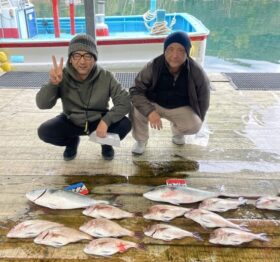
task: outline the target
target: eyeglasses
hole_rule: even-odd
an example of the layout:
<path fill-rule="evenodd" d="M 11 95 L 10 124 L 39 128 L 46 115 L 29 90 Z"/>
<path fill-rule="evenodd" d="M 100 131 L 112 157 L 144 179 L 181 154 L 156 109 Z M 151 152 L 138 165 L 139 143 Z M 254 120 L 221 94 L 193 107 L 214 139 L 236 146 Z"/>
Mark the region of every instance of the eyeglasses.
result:
<path fill-rule="evenodd" d="M 86 53 L 82 54 L 78 53 L 73 53 L 72 56 L 73 59 L 77 61 L 78 61 L 83 57 L 85 61 L 91 61 L 91 60 L 93 57 L 94 56 L 90 53 Z"/>

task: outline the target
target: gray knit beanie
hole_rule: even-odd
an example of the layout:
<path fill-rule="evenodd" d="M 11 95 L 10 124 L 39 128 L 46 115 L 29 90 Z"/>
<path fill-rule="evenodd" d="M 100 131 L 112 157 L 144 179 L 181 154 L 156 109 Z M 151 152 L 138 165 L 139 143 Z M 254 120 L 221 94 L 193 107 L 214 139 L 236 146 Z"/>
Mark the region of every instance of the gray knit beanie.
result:
<path fill-rule="evenodd" d="M 178 43 L 182 45 L 185 49 L 186 52 L 189 56 L 191 47 L 191 42 L 189 37 L 185 32 L 181 31 L 177 31 L 173 33 L 172 33 L 166 37 L 165 41 L 164 42 L 164 52 L 168 46 L 173 43 Z"/>
<path fill-rule="evenodd" d="M 98 56 L 97 48 L 96 47 L 96 43 L 93 37 L 87 34 L 79 34 L 72 38 L 69 44 L 68 53 L 68 57 L 70 57 L 73 52 L 80 51 L 84 51 L 90 53 L 94 56 L 95 60 L 97 60 Z"/>

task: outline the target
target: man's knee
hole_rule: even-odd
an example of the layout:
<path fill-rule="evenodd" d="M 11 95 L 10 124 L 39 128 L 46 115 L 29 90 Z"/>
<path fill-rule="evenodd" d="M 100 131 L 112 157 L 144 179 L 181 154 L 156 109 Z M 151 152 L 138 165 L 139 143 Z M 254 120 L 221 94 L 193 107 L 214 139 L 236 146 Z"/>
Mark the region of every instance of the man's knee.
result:
<path fill-rule="evenodd" d="M 126 117 L 122 118 L 118 123 L 118 124 L 111 128 L 108 129 L 112 129 L 110 130 L 119 134 L 121 140 L 131 131 L 132 127 L 131 121 Z"/>
<path fill-rule="evenodd" d="M 202 124 L 202 122 L 200 123 L 195 123 L 192 125 L 188 125 L 181 128 L 181 131 L 179 127 L 179 130 L 180 132 L 186 135 L 190 135 L 198 133 L 201 128 Z"/>
<path fill-rule="evenodd" d="M 51 138 L 50 133 L 50 131 L 48 126 L 44 123 L 40 125 L 37 130 L 38 137 L 43 141 L 47 143 L 50 143 L 51 141 L 50 136 Z"/>
<path fill-rule="evenodd" d="M 121 126 L 124 131 L 125 129 L 126 134 L 130 132 L 132 128 L 132 125 L 130 120 L 126 117 L 124 117 L 121 122 Z"/>

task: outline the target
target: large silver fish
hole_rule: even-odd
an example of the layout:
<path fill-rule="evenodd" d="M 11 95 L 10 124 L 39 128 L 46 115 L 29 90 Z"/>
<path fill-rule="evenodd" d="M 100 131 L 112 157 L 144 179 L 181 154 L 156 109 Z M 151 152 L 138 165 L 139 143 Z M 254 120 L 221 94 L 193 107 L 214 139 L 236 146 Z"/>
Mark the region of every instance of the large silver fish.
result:
<path fill-rule="evenodd" d="M 241 197 L 237 199 L 230 199 L 214 198 L 206 199 L 201 202 L 203 203 L 200 203 L 199 208 L 202 208 L 210 211 L 219 212 L 224 212 L 229 210 L 238 208 L 241 204 L 242 205 L 246 204 L 247 200 L 242 197 Z"/>
<path fill-rule="evenodd" d="M 263 196 L 265 197 L 261 197 L 256 200 L 255 206 L 260 209 L 276 210 L 280 211 L 280 197 L 278 196 Z"/>
<path fill-rule="evenodd" d="M 82 213 L 85 215 L 96 218 L 118 219 L 125 218 L 133 217 L 136 215 L 116 207 L 106 204 L 99 203 L 88 207 Z"/>
<path fill-rule="evenodd" d="M 250 232 L 246 232 L 238 229 L 228 228 L 218 228 L 213 231 L 210 235 L 210 237 L 209 242 L 214 244 L 227 245 L 239 245 L 245 242 L 249 242 L 255 240 L 265 241 L 269 241 L 265 233 L 255 234 Z"/>
<path fill-rule="evenodd" d="M 126 251 L 127 249 L 132 248 L 138 248 L 142 249 L 144 248 L 143 244 L 139 244 L 129 241 L 113 238 L 102 238 L 93 240 L 84 248 L 84 252 L 87 254 L 102 256 L 109 256 L 119 252 L 122 253 Z"/>
<path fill-rule="evenodd" d="M 192 237 L 197 239 L 202 240 L 200 236 L 196 233 L 193 233 L 182 229 L 177 227 L 166 224 L 154 224 L 156 225 L 152 225 L 147 228 L 144 233 L 145 235 L 156 239 L 162 239 L 160 240 L 170 241 L 174 239 L 181 239 L 187 237 Z"/>
<path fill-rule="evenodd" d="M 63 226 L 62 224 L 57 223 L 49 221 L 41 220 L 28 220 L 23 222 L 22 222 L 13 227 L 8 233 L 7 236 L 9 238 L 31 238 L 35 237 L 44 231 L 51 228 Z"/>
<path fill-rule="evenodd" d="M 164 205 L 155 205 L 151 207 L 150 207 L 147 212 L 142 216 L 146 219 L 156 220 L 163 221 L 169 221 L 177 217 L 183 216 L 186 212 L 190 210 L 189 208 L 179 207 L 180 206 Z"/>
<path fill-rule="evenodd" d="M 238 225 L 232 222 L 213 212 L 207 210 L 201 209 L 193 209 L 183 215 L 186 217 L 200 224 L 202 227 L 207 228 L 226 227 L 230 228 L 234 228 L 246 231 L 250 231 L 247 228 L 242 225 Z"/>
<path fill-rule="evenodd" d="M 37 189 L 39 190 L 34 190 L 27 193 L 26 192 L 26 197 L 31 201 L 38 205 L 46 207 L 53 209 L 71 209 L 84 208 L 97 203 L 108 203 L 108 201 L 100 200 L 96 200 L 86 196 L 75 193 L 71 191 L 68 191 L 56 189 Z"/>
<path fill-rule="evenodd" d="M 157 187 L 150 191 L 143 194 L 144 197 L 154 201 L 165 202 L 171 203 L 176 205 L 183 204 L 193 203 L 201 201 L 205 199 L 219 196 L 222 192 L 212 192 L 193 188 L 189 187 L 173 186 L 167 186 L 163 185 Z"/>
<path fill-rule="evenodd" d="M 48 246 L 58 247 L 63 246 L 69 243 L 81 241 L 79 240 L 92 240 L 91 236 L 83 232 L 67 227 L 59 227 L 55 228 L 52 228 L 41 233 L 33 240 L 37 244 L 50 245 Z"/>
<path fill-rule="evenodd" d="M 97 219 L 93 219 L 89 221 L 82 225 L 79 229 L 80 230 L 94 237 L 100 238 L 101 237 L 114 237 L 131 236 L 135 236 L 134 232 L 122 227 L 117 223 L 107 219 L 103 218 L 99 218 Z"/>

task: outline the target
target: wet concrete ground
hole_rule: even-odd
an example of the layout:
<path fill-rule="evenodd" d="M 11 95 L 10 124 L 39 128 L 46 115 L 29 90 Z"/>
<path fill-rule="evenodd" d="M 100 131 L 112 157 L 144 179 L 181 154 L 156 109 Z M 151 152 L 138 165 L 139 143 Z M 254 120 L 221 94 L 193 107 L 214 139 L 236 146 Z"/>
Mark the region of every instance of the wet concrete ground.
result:
<path fill-rule="evenodd" d="M 169 123 L 164 120 L 164 129 L 160 131 L 150 130 L 151 137 L 144 155 L 136 157 L 131 154 L 133 140 L 130 133 L 121 143 L 121 147 L 115 149 L 115 159 L 109 162 L 102 160 L 100 146 L 88 140 L 88 137 L 82 137 L 77 158 L 69 162 L 63 161 L 62 156 L 64 149 L 43 143 L 38 138 L 36 132 L 38 126 L 44 121 L 60 113 L 62 108 L 60 104 L 51 110 L 39 110 L 35 104 L 35 95 L 38 89 L 0 89 L 0 176 L 1 180 L 0 201 L 0 255 L 1 261 L 59 261 L 85 261 L 93 259 L 82 252 L 85 243 L 70 244 L 60 249 L 33 244 L 32 239 L 25 240 L 7 239 L 6 234 L 12 226 L 24 220 L 37 218 L 61 222 L 76 229 L 89 218 L 82 215 L 81 210 L 50 210 L 31 204 L 25 197 L 26 192 L 39 188 L 63 188 L 70 184 L 83 181 L 96 198 L 113 200 L 130 212 L 144 212 L 154 203 L 142 197 L 142 193 L 154 186 L 164 184 L 166 179 L 174 177 L 186 178 L 189 186 L 211 190 L 218 190 L 223 184 L 226 196 L 235 197 L 242 196 L 251 198 L 249 204 L 237 210 L 224 213 L 224 217 L 247 223 L 254 233 L 267 233 L 271 241 L 264 243 L 256 241 L 237 247 L 216 247 L 208 242 L 210 230 L 206 230 L 184 218 L 175 219 L 172 224 L 200 233 L 205 241 L 199 242 L 191 239 L 177 240 L 170 243 L 145 238 L 140 240 L 146 244 L 146 251 L 134 250 L 113 256 L 105 261 L 263 261 L 279 261 L 280 255 L 280 211 L 270 211 L 258 210 L 253 206 L 254 198 L 260 195 L 277 195 L 280 189 L 280 91 L 236 91 L 224 76 L 218 73 L 209 75 L 214 89 L 211 93 L 211 103 L 205 126 L 197 136 L 186 137 L 186 146 L 177 146 L 172 144 Z M 132 230 L 142 231 L 151 222 L 145 221 L 141 216 L 133 219 L 121 220 L 121 224 Z M 93 258 L 99 262 L 103 259 Z"/>

